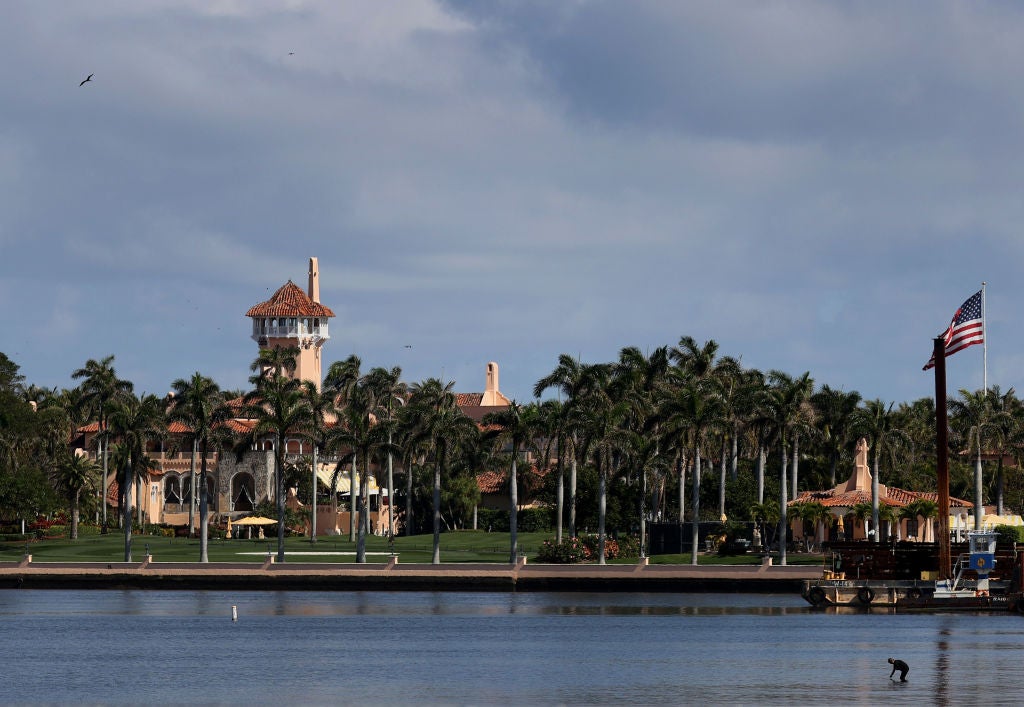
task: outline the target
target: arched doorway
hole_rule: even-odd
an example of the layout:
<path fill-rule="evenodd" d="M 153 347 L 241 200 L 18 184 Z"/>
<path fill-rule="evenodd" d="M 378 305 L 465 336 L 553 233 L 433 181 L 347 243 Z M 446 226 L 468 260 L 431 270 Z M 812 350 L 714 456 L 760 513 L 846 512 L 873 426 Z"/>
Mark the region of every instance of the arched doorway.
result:
<path fill-rule="evenodd" d="M 250 473 L 242 472 L 237 474 L 233 477 L 231 482 L 230 501 L 232 511 L 252 512 L 256 506 L 255 497 L 255 483 L 254 478 Z"/>

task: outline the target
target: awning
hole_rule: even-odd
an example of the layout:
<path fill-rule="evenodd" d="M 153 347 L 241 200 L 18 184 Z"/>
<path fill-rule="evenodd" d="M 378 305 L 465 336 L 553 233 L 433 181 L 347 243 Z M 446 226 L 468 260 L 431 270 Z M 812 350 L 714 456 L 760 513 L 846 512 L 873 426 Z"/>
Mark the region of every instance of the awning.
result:
<path fill-rule="evenodd" d="M 317 475 L 318 480 L 325 488 L 330 489 L 332 476 L 334 475 L 334 464 L 318 464 Z M 348 495 L 350 490 L 349 485 L 349 470 L 343 469 L 338 472 L 336 482 L 335 491 L 343 495 Z M 374 477 L 370 475 L 368 481 L 368 495 L 377 495 L 381 492 Z M 360 492 L 359 477 L 357 473 L 355 484 L 355 490 L 357 496 Z"/>
<path fill-rule="evenodd" d="M 264 525 L 277 524 L 277 520 L 259 516 L 252 516 L 232 521 L 233 524 L 239 526 Z"/>

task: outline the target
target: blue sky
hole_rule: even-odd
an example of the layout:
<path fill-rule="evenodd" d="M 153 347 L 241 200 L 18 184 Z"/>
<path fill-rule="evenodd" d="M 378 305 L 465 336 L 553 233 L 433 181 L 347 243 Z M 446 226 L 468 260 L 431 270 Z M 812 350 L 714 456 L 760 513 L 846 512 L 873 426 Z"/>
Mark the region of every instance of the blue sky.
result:
<path fill-rule="evenodd" d="M 1024 337 L 1014 302 L 1022 302 L 1024 93 L 1024 6 L 1013 3 L 608 2 L 597 0 L 515 2 L 178 0 L 13 1 L 3 5 L 0 127 L 0 349 L 20 365 L 29 383 L 63 387 L 86 360 L 114 354 L 116 371 L 143 391 L 164 394 L 173 380 L 198 370 L 230 388 L 244 387 L 256 350 L 244 312 L 290 279 L 304 287 L 309 256 L 320 258 L 322 301 L 336 312 L 324 361 L 360 355 L 364 366 L 401 366 L 408 382 L 440 375 L 464 392 L 483 390 L 486 362 L 500 363 L 502 392 L 523 402 L 564 352 L 591 362 L 614 360 L 623 346 L 675 345 L 682 335 L 714 341 L 746 366 L 812 374 L 816 382 L 895 402 L 933 394 L 933 379 L 920 369 L 959 304 L 988 281 L 989 383 L 1021 389 Z M 949 360 L 949 389 L 981 387 L 982 348 L 973 346 Z"/>

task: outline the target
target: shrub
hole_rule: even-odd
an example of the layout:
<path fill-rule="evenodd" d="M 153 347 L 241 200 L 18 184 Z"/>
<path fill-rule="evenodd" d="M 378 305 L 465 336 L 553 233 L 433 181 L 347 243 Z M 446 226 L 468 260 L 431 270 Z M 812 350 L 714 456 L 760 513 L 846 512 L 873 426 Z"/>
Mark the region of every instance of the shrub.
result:
<path fill-rule="evenodd" d="M 536 507 L 520 510 L 517 517 L 517 530 L 523 532 L 530 532 L 551 531 L 553 524 L 553 516 L 552 509 L 545 507 Z M 507 523 L 507 513 L 506 515 L 506 525 Z"/>
<path fill-rule="evenodd" d="M 596 558 L 598 555 L 599 535 L 587 535 L 582 538 L 584 546 L 586 559 Z M 618 542 L 609 536 L 605 537 L 605 559 L 617 559 L 620 555 L 620 548 Z"/>
<path fill-rule="evenodd" d="M 537 561 L 542 563 L 569 564 L 582 562 L 586 556 L 586 549 L 584 543 L 578 538 L 566 538 L 559 544 L 553 539 L 544 541 L 539 549 L 537 556 Z"/>
<path fill-rule="evenodd" d="M 999 535 L 998 542 L 1005 543 L 1013 543 L 1024 542 L 1024 527 L 1005 525 L 998 525 L 993 529 Z"/>

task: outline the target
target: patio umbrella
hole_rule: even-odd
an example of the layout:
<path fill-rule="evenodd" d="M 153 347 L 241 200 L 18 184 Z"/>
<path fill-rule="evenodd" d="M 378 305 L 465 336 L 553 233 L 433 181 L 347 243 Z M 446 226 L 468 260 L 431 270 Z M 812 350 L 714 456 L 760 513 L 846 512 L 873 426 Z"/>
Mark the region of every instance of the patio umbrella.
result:
<path fill-rule="evenodd" d="M 276 524 L 277 520 L 259 516 L 252 516 L 233 521 L 234 525 L 245 526 L 254 526 Z"/>

